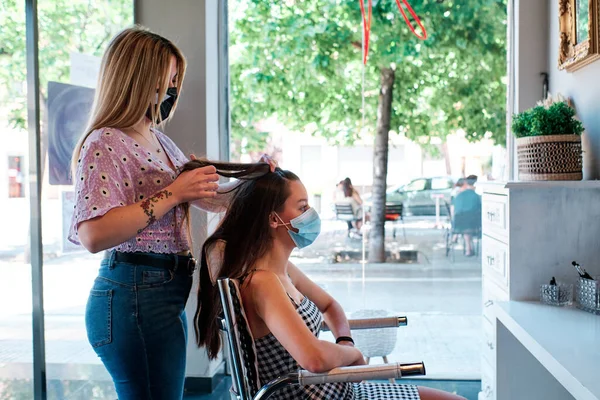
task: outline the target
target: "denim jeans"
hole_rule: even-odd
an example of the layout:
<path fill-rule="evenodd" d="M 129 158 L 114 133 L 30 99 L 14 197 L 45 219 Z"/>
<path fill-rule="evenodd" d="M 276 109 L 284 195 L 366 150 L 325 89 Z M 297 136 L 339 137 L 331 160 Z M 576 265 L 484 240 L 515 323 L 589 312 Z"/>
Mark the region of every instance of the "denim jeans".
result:
<path fill-rule="evenodd" d="M 192 285 L 192 279 L 183 269 L 173 273 L 167 269 L 121 262 L 116 262 L 111 258 L 102 261 L 99 273 L 91 290 L 86 309 L 85 322 L 89 341 L 112 377 L 120 400 L 177 400 L 182 398 L 186 363 L 187 322 L 184 308 Z"/>

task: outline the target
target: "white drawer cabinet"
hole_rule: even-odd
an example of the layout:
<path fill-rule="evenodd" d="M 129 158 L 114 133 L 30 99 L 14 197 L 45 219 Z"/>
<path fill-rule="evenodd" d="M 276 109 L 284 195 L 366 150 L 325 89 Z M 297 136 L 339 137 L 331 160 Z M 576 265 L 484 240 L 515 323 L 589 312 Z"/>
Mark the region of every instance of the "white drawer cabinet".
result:
<path fill-rule="evenodd" d="M 600 231 L 600 181 L 569 181 L 565 182 L 522 182 L 481 184 L 482 194 L 482 239 L 481 243 L 482 281 L 482 334 L 481 355 L 482 389 L 479 398 L 487 400 L 496 399 L 496 347 L 495 304 L 499 301 L 538 301 L 540 285 L 546 283 L 554 276 L 560 281 L 574 283 L 576 275 L 570 263 L 575 260 L 585 267 L 591 275 L 600 275 L 600 264 L 598 260 L 598 235 Z"/>
<path fill-rule="evenodd" d="M 488 320 L 488 322 L 493 323 L 495 320 L 495 315 L 493 314 L 494 306 L 497 302 L 502 301 L 508 301 L 508 294 L 505 289 L 503 289 L 494 283 L 493 279 L 488 279 L 484 273 L 483 277 L 482 298 L 483 304 L 482 306 L 484 318 Z"/>
<path fill-rule="evenodd" d="M 484 276 L 495 281 L 495 283 L 506 290 L 508 287 L 508 268 L 507 264 L 508 256 L 508 245 L 496 239 L 484 234 L 482 238 L 482 268 Z"/>
<path fill-rule="evenodd" d="M 494 368 L 485 361 L 482 366 L 482 390 L 479 396 L 479 400 L 496 400 L 495 389 L 495 375 Z"/>
<path fill-rule="evenodd" d="M 496 364 L 496 346 L 495 323 L 489 322 L 486 318 L 482 318 L 482 328 L 483 334 L 481 347 L 482 349 L 482 354 L 483 362 L 487 362 L 492 366 Z"/>
<path fill-rule="evenodd" d="M 482 197 L 482 229 L 490 236 L 501 238 L 508 236 L 508 215 L 507 211 L 508 203 L 508 196 L 503 194 L 489 193 L 484 193 Z"/>
<path fill-rule="evenodd" d="M 494 186 L 489 190 L 485 190 L 482 196 L 482 240 L 481 251 L 482 273 L 482 310 L 483 314 L 482 323 L 481 358 L 481 375 L 482 385 L 479 400 L 496 400 L 495 388 L 496 342 L 495 327 L 494 304 L 499 301 L 506 301 L 509 297 L 509 237 L 510 230 L 509 217 L 509 193 L 502 186 Z"/>
<path fill-rule="evenodd" d="M 489 268 L 484 268 L 482 278 L 482 299 L 483 303 L 482 308 L 483 312 L 482 325 L 481 348 L 481 369 L 482 389 L 478 399 L 495 400 L 495 381 L 496 349 L 497 345 L 496 336 L 496 318 L 494 312 L 496 303 L 503 301 L 507 301 L 509 296 L 506 290 L 506 284 L 502 287 L 497 284 L 496 273 Z"/>

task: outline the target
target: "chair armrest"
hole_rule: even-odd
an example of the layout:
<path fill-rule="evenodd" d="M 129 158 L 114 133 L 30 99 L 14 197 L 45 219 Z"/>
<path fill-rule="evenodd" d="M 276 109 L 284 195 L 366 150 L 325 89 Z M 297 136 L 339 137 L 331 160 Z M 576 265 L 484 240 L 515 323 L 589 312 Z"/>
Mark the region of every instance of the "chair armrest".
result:
<path fill-rule="evenodd" d="M 336 368 L 324 373 L 314 373 L 304 370 L 298 371 L 298 381 L 301 386 L 338 382 L 360 382 L 366 380 L 376 380 L 399 379 L 403 377 L 411 376 L 426 375 L 425 367 L 423 362 L 404 364 L 397 363 L 377 365 L 369 365 L 345 367 Z"/>
<path fill-rule="evenodd" d="M 398 316 L 396 317 L 370 318 L 362 319 L 352 319 L 348 321 L 351 330 L 364 329 L 368 329 L 383 328 L 405 326 L 409 323 L 406 316 Z M 320 331 L 328 331 L 330 330 L 324 321 Z"/>
<path fill-rule="evenodd" d="M 304 370 L 300 370 L 296 373 L 291 373 L 278 377 L 262 387 L 255 396 L 253 400 L 264 400 L 269 398 L 277 391 L 286 386 L 295 385 L 305 386 L 307 385 L 340 382 L 360 382 L 364 380 L 376 380 L 399 379 L 403 377 L 411 376 L 426 375 L 424 363 L 419 363 L 399 364 L 399 363 L 376 365 L 367 365 L 335 368 L 325 373 L 314 373 Z"/>

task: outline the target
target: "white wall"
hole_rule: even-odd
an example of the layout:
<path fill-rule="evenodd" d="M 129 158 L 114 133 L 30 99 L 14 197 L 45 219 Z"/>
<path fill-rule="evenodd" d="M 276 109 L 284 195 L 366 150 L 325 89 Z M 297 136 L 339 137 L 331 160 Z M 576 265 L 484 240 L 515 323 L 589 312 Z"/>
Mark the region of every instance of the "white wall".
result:
<path fill-rule="evenodd" d="M 540 73 L 549 73 L 548 68 L 548 27 L 550 23 L 548 19 L 550 2 L 559 0 L 508 0 L 507 53 L 508 71 L 507 123 L 508 127 L 507 132 L 508 167 L 505 176 L 510 180 L 516 180 L 518 176 L 518 166 L 515 141 L 512 135 L 512 115 L 532 107 L 543 98 L 543 78 Z"/>
<path fill-rule="evenodd" d="M 548 4 L 548 22 L 547 31 L 548 39 L 547 43 L 548 49 L 547 68 L 549 72 L 550 88 L 551 93 L 560 93 L 573 99 L 579 117 L 582 121 L 586 130 L 583 139 L 584 179 L 600 179 L 600 110 L 599 106 L 600 96 L 600 60 L 572 73 L 558 70 L 559 28 L 558 0 L 546 0 Z"/>
<path fill-rule="evenodd" d="M 515 47 L 516 63 L 517 72 L 515 78 L 516 99 L 515 104 L 517 110 L 521 111 L 534 106 L 536 102 L 543 98 L 543 79 L 540 74 L 547 71 L 548 49 L 548 28 L 549 22 L 547 18 L 549 2 L 557 4 L 558 0 L 516 0 L 515 14 L 517 31 Z"/>

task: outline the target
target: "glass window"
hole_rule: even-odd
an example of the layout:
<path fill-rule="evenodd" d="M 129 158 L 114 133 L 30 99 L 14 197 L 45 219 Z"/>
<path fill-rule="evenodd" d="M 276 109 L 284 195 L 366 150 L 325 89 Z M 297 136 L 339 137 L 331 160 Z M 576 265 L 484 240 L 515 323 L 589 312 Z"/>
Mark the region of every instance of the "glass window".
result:
<path fill-rule="evenodd" d="M 425 190 L 427 182 L 427 180 L 425 179 L 419 179 L 411 182 L 404 187 L 404 190 L 408 192 L 411 191 L 421 191 Z"/>
<path fill-rule="evenodd" d="M 73 148 L 86 126 L 91 108 L 102 55 L 112 37 L 122 29 L 133 24 L 133 0 L 113 0 L 57 2 L 53 0 L 38 0 L 40 85 L 42 120 L 48 123 L 41 125 L 42 137 L 46 138 L 48 145 L 43 155 L 42 210 L 44 265 L 44 290 L 46 357 L 49 399 L 113 399 L 117 397 L 109 375 L 88 341 L 84 317 L 89 293 L 98 270 L 102 254 L 91 254 L 82 247 L 72 244 L 67 238 L 74 205 L 73 187 L 70 181 L 70 161 Z"/>
<path fill-rule="evenodd" d="M 431 189 L 434 190 L 439 190 L 450 189 L 452 186 L 452 182 L 449 180 L 445 178 L 433 178 L 431 181 Z"/>
<path fill-rule="evenodd" d="M 8 156 L 8 183 L 9 189 L 8 198 L 21 198 L 25 197 L 23 162 L 23 156 Z"/>
<path fill-rule="evenodd" d="M 480 374 L 481 270 L 480 257 L 470 257 L 464 237 L 453 237 L 449 206 L 452 182 L 448 177 L 473 174 L 491 179 L 501 176 L 504 150 L 486 136 L 477 141 L 460 128 L 438 142 L 419 136 L 407 120 L 408 115 L 396 115 L 403 126 L 392 127 L 387 144 L 373 148 L 376 129 L 378 99 L 368 94 L 362 104 L 361 94 L 362 64 L 358 52 L 348 55 L 338 44 L 350 37 L 360 44 L 360 31 L 345 31 L 344 27 L 360 25 L 360 13 L 343 2 L 326 2 L 327 6 L 309 2 L 294 2 L 294 7 L 280 7 L 277 1 L 263 2 L 261 6 L 250 0 L 229 0 L 231 147 L 231 160 L 256 161 L 264 151 L 277 159 L 281 167 L 298 174 L 305 186 L 311 202 L 320 200 L 321 232 L 313 245 L 293 252 L 291 258 L 295 264 L 336 299 L 350 318 L 363 318 L 387 315 L 406 315 L 415 322 L 407 329 L 392 330 L 386 335 L 365 331 L 353 331 L 358 347 L 368 353 L 374 341 L 389 340 L 389 354 L 369 353 L 369 357 L 387 356 L 391 363 L 414 359 L 424 359 L 430 374 L 439 377 L 476 377 Z M 384 230 L 384 236 L 372 236 L 373 187 L 387 187 Z M 376 242 L 383 248 L 383 264 L 430 264 L 431 269 L 409 271 L 404 268 L 383 268 L 367 263 L 369 246 Z M 364 78 L 368 93 L 376 93 L 381 81 L 376 65 L 382 52 L 373 51 Z M 388 151 L 387 180 L 382 186 L 380 170 L 374 168 L 374 155 Z M 430 103 L 428 82 L 415 82 L 415 102 Z M 362 200 L 362 206 L 345 194 L 342 182 L 349 177 Z M 495 113 L 501 115 L 505 106 L 504 93 L 494 93 Z M 500 56 L 490 62 L 499 75 L 504 75 L 506 59 Z M 500 19 L 496 27 L 499 41 L 505 36 L 505 26 Z M 403 98 L 393 98 L 392 110 L 401 110 Z M 463 73 L 443 70 L 454 67 L 436 68 L 446 76 Z M 379 21 L 388 27 L 399 21 L 405 29 L 404 20 Z M 450 103 L 461 109 L 467 105 L 460 99 Z M 385 36 L 380 36 L 379 49 L 388 45 Z M 339 212 L 343 203 L 355 213 Z M 499 82 L 502 76 L 490 76 L 491 81 Z M 362 109 L 368 116 L 363 122 L 360 118 Z M 466 267 L 456 274 L 456 264 Z M 448 323 L 460 317 L 461 324 Z"/>
<path fill-rule="evenodd" d="M 0 399 L 33 399 L 32 283 L 29 244 L 30 232 L 29 228 L 30 200 L 27 188 L 28 178 L 26 174 L 28 166 L 28 134 L 22 118 L 26 115 L 25 26 L 25 1 L 3 0 L 0 4 L 0 133 L 2 143 L 0 147 L 0 208 L 2 212 L 2 229 L 0 229 L 0 270 L 2 274 L 0 281 Z"/>

